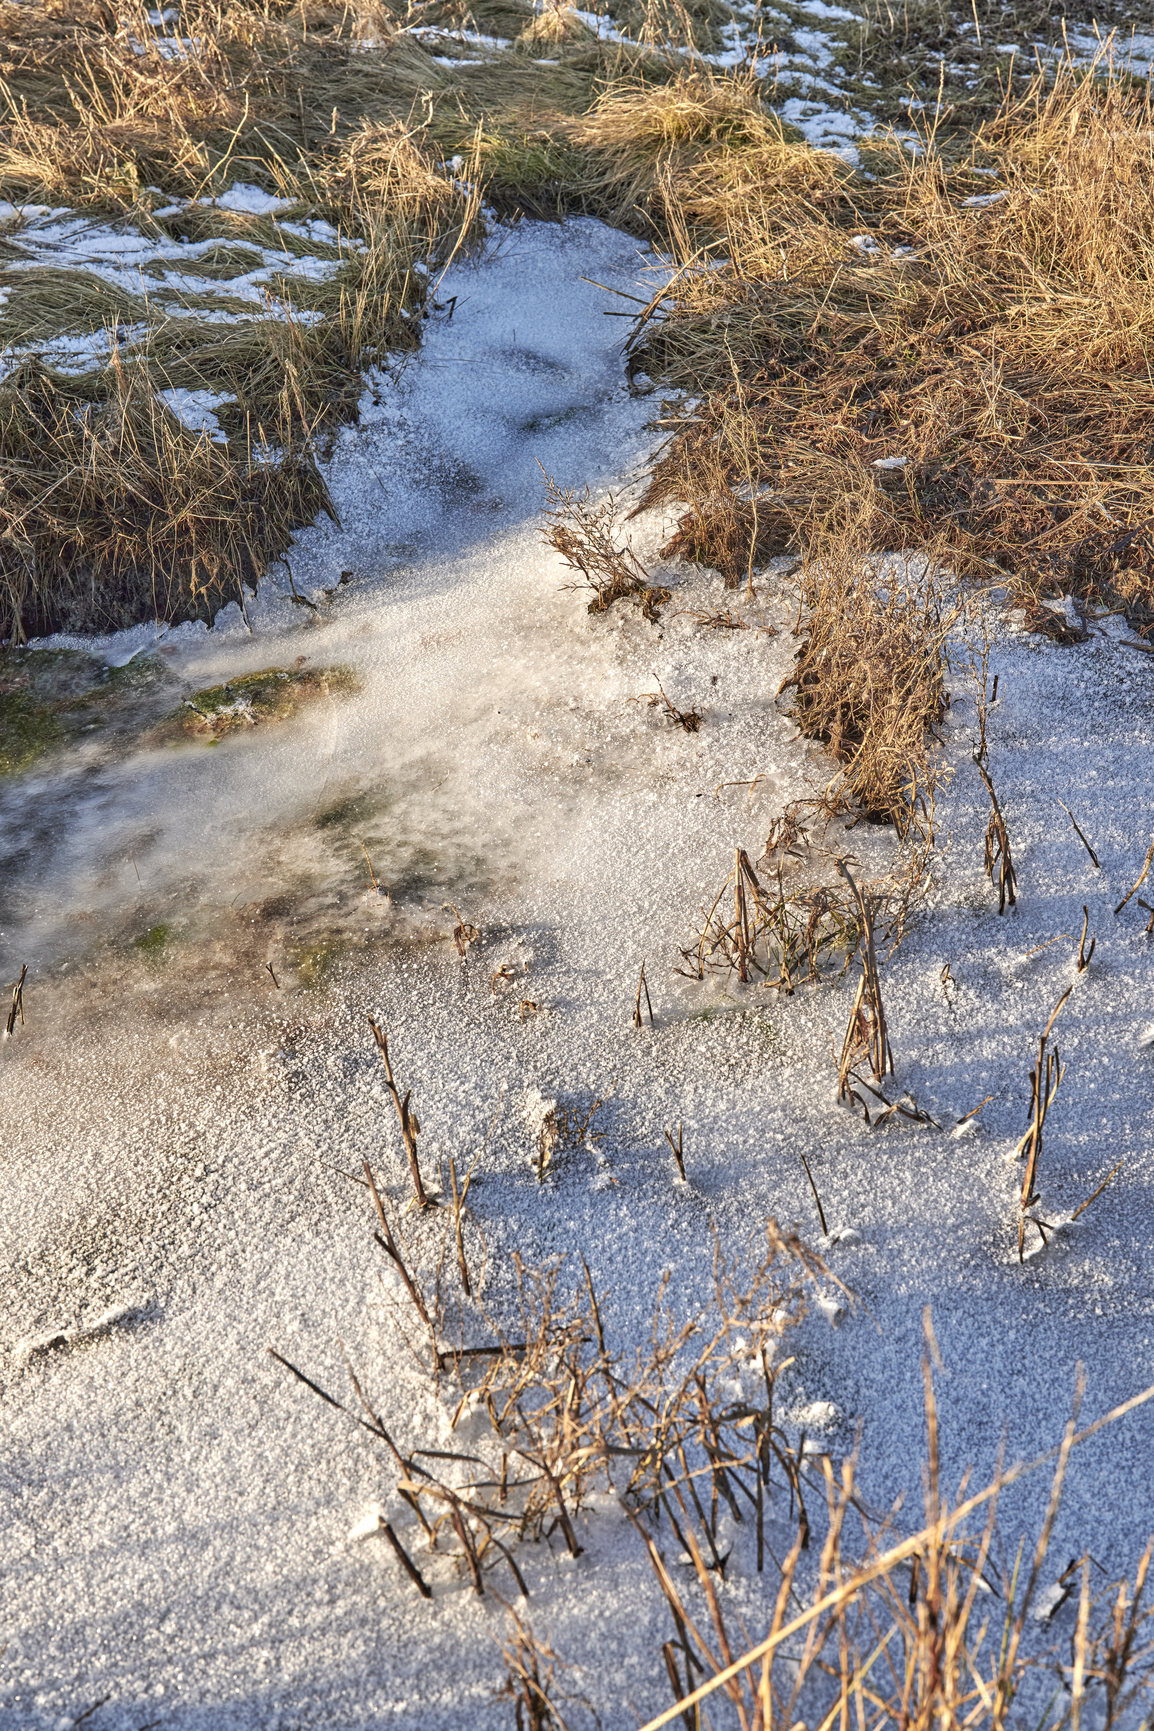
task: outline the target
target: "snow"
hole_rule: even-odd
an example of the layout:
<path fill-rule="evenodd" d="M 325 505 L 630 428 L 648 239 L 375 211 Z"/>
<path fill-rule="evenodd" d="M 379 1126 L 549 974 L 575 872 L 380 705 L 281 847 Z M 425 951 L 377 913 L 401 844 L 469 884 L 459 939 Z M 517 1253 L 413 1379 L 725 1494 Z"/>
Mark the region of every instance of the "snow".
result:
<path fill-rule="evenodd" d="M 195 242 L 179 242 L 127 223 L 113 224 L 68 211 L 50 210 L 34 217 L 32 207 L 25 207 L 21 241 L 25 256 L 10 261 L 5 268 L 14 275 L 46 266 L 86 270 L 114 287 L 158 301 L 169 316 L 238 317 L 218 309 L 197 310 L 191 315 L 168 296 L 213 294 L 249 301 L 265 311 L 268 301 L 269 277 L 286 273 L 319 281 L 337 272 L 341 260 L 299 257 L 283 248 L 261 247 L 246 237 L 236 243 L 255 255 L 255 267 L 216 282 L 183 267 L 224 244 L 218 236 Z M 240 183 L 216 199 L 217 208 L 263 215 L 290 208 L 290 204 Z M 315 244 L 334 244 L 338 238 L 329 224 L 317 221 L 306 224 L 281 224 L 285 232 L 295 232 Z M 184 209 L 174 205 L 167 214 Z"/>
<path fill-rule="evenodd" d="M 117 326 L 114 331 L 105 329 L 89 334 L 58 335 L 47 341 L 25 346 L 10 346 L 0 353 L 0 378 L 11 374 L 29 353 L 35 353 L 48 365 L 65 376 L 78 376 L 105 364 L 115 341 L 122 349 L 130 347 L 144 336 L 148 327 L 140 323 L 129 326 Z"/>
<path fill-rule="evenodd" d="M 160 390 L 157 395 L 171 410 L 186 428 L 195 432 L 207 431 L 214 439 L 224 439 L 215 410 L 237 399 L 211 391 L 171 387 Z"/>
<path fill-rule="evenodd" d="M 238 182 L 217 197 L 214 202 L 218 208 L 257 215 L 273 214 L 292 207 L 293 201 L 276 197 L 249 183 Z"/>

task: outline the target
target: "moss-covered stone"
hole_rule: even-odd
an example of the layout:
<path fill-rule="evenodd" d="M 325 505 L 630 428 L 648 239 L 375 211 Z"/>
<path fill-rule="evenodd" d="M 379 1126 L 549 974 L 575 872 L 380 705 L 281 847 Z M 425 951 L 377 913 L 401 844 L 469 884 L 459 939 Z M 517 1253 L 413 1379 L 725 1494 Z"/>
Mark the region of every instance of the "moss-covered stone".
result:
<path fill-rule="evenodd" d="M 0 776 L 13 775 L 26 768 L 45 752 L 62 742 L 66 731 L 52 710 L 20 692 L 0 693 Z"/>
<path fill-rule="evenodd" d="M 270 668 L 240 675 L 226 683 L 191 693 L 158 731 L 163 740 L 196 739 L 212 744 L 235 731 L 258 725 L 285 721 L 321 698 L 349 696 L 361 688 L 355 672 L 343 666 L 317 668 Z"/>
<path fill-rule="evenodd" d="M 102 677 L 102 667 L 98 659 L 80 652 L 32 650 L 13 648 L 0 652 L 0 775 L 13 775 L 27 768 L 45 752 L 64 743 L 70 731 L 65 716 L 67 711 L 98 684 Z"/>

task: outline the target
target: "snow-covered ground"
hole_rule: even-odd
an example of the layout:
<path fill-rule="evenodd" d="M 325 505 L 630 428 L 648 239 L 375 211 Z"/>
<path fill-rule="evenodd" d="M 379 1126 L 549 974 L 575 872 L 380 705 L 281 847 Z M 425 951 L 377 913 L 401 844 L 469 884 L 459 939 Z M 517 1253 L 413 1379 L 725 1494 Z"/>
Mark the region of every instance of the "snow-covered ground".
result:
<path fill-rule="evenodd" d="M 959 661 L 944 750 L 956 773 L 941 801 L 943 844 L 928 908 L 884 973 L 897 1080 L 942 1127 L 867 1127 L 834 1101 L 851 982 L 774 994 L 689 984 L 672 970 L 741 846 L 759 855 L 772 817 L 831 773 L 774 701 L 796 645 L 785 576 L 765 573 L 755 602 L 726 595 L 715 577 L 660 564 L 661 521 L 634 519 L 634 546 L 675 594 L 656 625 L 625 609 L 594 618 L 540 537 L 541 469 L 576 487 L 635 489 L 652 446 L 653 401 L 625 390 L 612 286 L 647 294 L 661 265 L 625 236 L 582 221 L 517 227 L 481 262 L 454 266 L 421 352 L 367 392 L 360 427 L 344 432 L 326 472 L 342 522 L 306 530 L 242 619 L 103 641 L 109 663 L 156 652 L 182 690 L 297 661 L 354 668 L 361 691 L 210 745 L 87 744 L 28 772 L 2 793 L 5 979 L 28 961 L 24 1022 L 4 1048 L 0 1505 L 0 1725 L 13 1728 L 454 1727 L 509 1724 L 511 1706 L 494 1700 L 504 1615 L 443 1563 L 428 1563 L 435 1601 L 419 1602 L 380 1539 L 349 1536 L 395 1479 L 381 1451 L 266 1356 L 269 1344 L 343 1397 L 346 1351 L 404 1442 L 445 1436 L 446 1417 L 399 1344 L 363 1192 L 347 1179 L 369 1157 L 398 1203 L 407 1195 L 403 1154 L 365 1015 L 382 1021 L 423 1124 L 423 1159 L 478 1160 L 470 1198 L 496 1303 L 511 1250 L 532 1262 L 585 1255 L 615 1339 L 640 1336 L 667 1266 L 686 1314 L 709 1293 L 715 1234 L 736 1255 L 774 1218 L 819 1236 L 801 1153 L 807 1154 L 831 1225 L 855 1230 L 828 1257 L 859 1303 L 833 1327 L 818 1307 L 799 1333 L 779 1412 L 840 1456 L 860 1433 L 864 1494 L 916 1521 L 920 1495 L 922 1308 L 930 1303 L 946 1370 L 938 1386 L 949 1472 L 1035 1451 L 1058 1439 L 1082 1361 L 1089 1418 L 1154 1380 L 1151 1259 L 1154 970 L 1137 900 L 1114 916 L 1154 837 L 1148 661 L 1109 618 L 1074 650 L 997 625 L 989 751 L 1019 870 L 1019 906 L 1001 919 L 982 867 L 986 799 L 972 763 L 973 693 Z M 671 1633 L 636 1539 L 608 1506 L 583 1525 L 584 1556 L 523 1551 L 533 1625 L 547 1634 L 613 1731 L 668 1705 L 659 1645 Z M 1130 1567 L 1154 1524 L 1149 1407 L 1093 1440 L 1075 1461 L 1052 1553 L 1055 1574 L 1086 1548 L 1111 1575 Z M 1037 1036 L 1073 973 L 1084 904 L 1098 948 L 1055 1027 L 1067 1073 L 1047 1123 L 1041 1180 L 1045 1219 L 1072 1212 L 1122 1160 L 1107 1190 L 1043 1256 L 1016 1262 L 1017 1163 Z M 605 1103 L 603 1142 L 568 1155 L 542 1187 L 532 1169 L 532 1104 L 541 1098 Z M 755 1635 L 764 1622 L 763 1587 L 738 1555 L 719 1591 Z M 1002 1509 L 1008 1546 L 1037 1521 L 1047 1485 L 1027 1480 Z M 705 719 L 688 734 L 644 701 L 657 685 Z M 450 902 L 484 933 L 464 968 L 452 944 Z M 645 960 L 657 1025 L 631 1027 L 637 972 Z M 689 1184 L 676 1186 L 663 1131 L 681 1122 Z M 848 838 L 868 868 L 884 862 L 887 836 L 865 829 Z M 749 629 L 707 629 L 696 616 L 736 607 Z M 418 1252 L 436 1261 L 439 1229 L 408 1220 Z M 1096 871 L 1058 800 L 1069 806 L 1102 862 Z M 363 844 L 391 901 L 369 887 Z"/>

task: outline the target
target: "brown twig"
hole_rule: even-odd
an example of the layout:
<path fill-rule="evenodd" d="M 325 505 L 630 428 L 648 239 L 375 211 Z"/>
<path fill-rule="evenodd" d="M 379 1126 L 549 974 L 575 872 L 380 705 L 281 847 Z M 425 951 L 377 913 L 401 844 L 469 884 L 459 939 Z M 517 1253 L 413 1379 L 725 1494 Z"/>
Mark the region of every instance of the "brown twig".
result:
<path fill-rule="evenodd" d="M 1089 951 L 1087 951 L 1085 945 L 1088 928 L 1088 907 L 1084 905 L 1083 910 L 1084 919 L 1080 937 L 1076 968 L 1079 973 L 1085 971 L 1091 962 L 1096 945 L 1096 936 L 1091 941 Z"/>
<path fill-rule="evenodd" d="M 422 1293 L 408 1269 L 399 1245 L 387 1217 L 368 1160 L 364 1164 L 365 1178 L 376 1208 L 382 1230 L 376 1237 L 391 1259 L 398 1271 L 418 1314 L 435 1342 L 435 1330 Z"/>
<path fill-rule="evenodd" d="M 381 1055 L 385 1070 L 388 1090 L 394 1100 L 417 1202 L 422 1209 L 431 1206 L 432 1202 L 425 1191 L 418 1162 L 416 1139 L 420 1131 L 419 1121 L 409 1107 L 411 1090 L 407 1091 L 402 1100 L 393 1075 L 386 1034 L 370 1015 L 368 1022 Z"/>
<path fill-rule="evenodd" d="M 1149 873 L 1154 857 L 1154 842 L 1152 842 L 1147 852 L 1142 871 L 1135 883 L 1127 894 L 1114 909 L 1115 916 L 1119 915 L 1128 902 L 1143 885 Z"/>
<path fill-rule="evenodd" d="M 365 843 L 361 841 L 360 845 L 366 861 L 371 886 L 374 892 L 381 894 L 382 887 L 377 878 Z M 383 892 L 388 898 L 388 891 Z"/>
<path fill-rule="evenodd" d="M 849 885 L 857 904 L 861 920 L 862 988 L 856 999 L 846 1039 L 848 1045 L 856 1016 L 864 1018 L 861 1030 L 874 1078 L 879 1081 L 888 1073 L 893 1073 L 894 1067 L 882 997 L 875 943 L 873 905 L 853 877 L 844 859 L 838 859 L 838 869 Z M 843 1068 L 845 1063 L 845 1051 L 843 1047 Z"/>
<path fill-rule="evenodd" d="M 410 1557 L 401 1541 L 388 1521 L 382 1521 L 380 1529 L 390 1544 L 405 1572 L 424 1598 L 430 1601 L 433 1597 L 433 1593 L 419 1570 Z"/>
<path fill-rule="evenodd" d="M 999 915 L 1003 914 L 1007 905 L 1013 907 L 1016 903 L 1017 884 L 1008 832 L 998 798 L 982 756 L 975 755 L 974 759 L 988 794 L 992 809 L 985 840 L 985 869 L 992 884 L 996 869 L 998 873 Z"/>
<path fill-rule="evenodd" d="M 1096 1189 L 1078 1208 L 1073 1211 L 1070 1217 L 1071 1222 L 1079 1218 L 1080 1216 L 1104 1190 L 1122 1167 L 1123 1161 L 1119 1160 Z"/>
<path fill-rule="evenodd" d="M 1070 808 L 1062 800 L 1056 801 L 1068 815 L 1075 832 L 1085 848 L 1096 870 L 1100 868 L 1100 862 L 1094 850 L 1076 820 Z"/>
<path fill-rule="evenodd" d="M 18 981 L 13 985 L 11 1006 L 8 1013 L 5 1032 L 7 1038 L 13 1034 L 18 1018 L 20 1026 L 24 1026 L 23 999 L 23 990 L 27 972 L 27 964 L 23 964 L 21 969 Z"/>
<path fill-rule="evenodd" d="M 655 1025 L 654 1017 L 645 972 L 645 961 L 642 962 L 636 995 L 633 1019 L 633 1026 L 639 1030 L 643 1025 L 641 1007 L 642 992 L 644 992 L 646 1006 L 651 1027 Z"/>
<path fill-rule="evenodd" d="M 1021 1190 L 1018 1236 L 1019 1261 L 1024 1260 L 1025 1211 L 1037 1201 L 1036 1180 L 1042 1150 L 1044 1125 L 1047 1113 L 1057 1092 L 1064 1074 L 1057 1048 L 1047 1051 L 1049 1037 L 1057 1017 L 1073 990 L 1072 986 L 1067 988 L 1058 1001 L 1040 1037 L 1036 1065 L 1030 1076 L 1031 1090 L 1030 1125 L 1018 1144 L 1017 1154 L 1026 1156 L 1027 1162 Z"/>
<path fill-rule="evenodd" d="M 808 1179 L 817 1210 L 823 1236 L 828 1240 L 829 1230 L 819 1194 L 807 1159 L 804 1153 L 799 1151 L 799 1155 Z"/>

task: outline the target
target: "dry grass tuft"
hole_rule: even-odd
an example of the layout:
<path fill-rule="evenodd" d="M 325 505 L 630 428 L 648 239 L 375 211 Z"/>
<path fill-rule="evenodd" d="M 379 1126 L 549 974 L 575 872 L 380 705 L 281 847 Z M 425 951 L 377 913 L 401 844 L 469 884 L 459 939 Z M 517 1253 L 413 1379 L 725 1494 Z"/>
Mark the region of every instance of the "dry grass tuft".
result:
<path fill-rule="evenodd" d="M 946 602 L 932 567 L 919 575 L 910 563 L 876 561 L 844 553 L 839 558 L 807 563 L 800 580 L 803 605 L 802 644 L 782 690 L 794 690 L 792 714 L 803 735 L 821 741 L 841 771 L 837 803 L 876 821 L 892 821 L 902 834 L 916 815 L 922 815 L 936 775 L 929 748 L 948 708 L 944 682 L 948 636 L 959 618 L 959 608 Z"/>
<path fill-rule="evenodd" d="M 760 201 L 781 209 L 797 198 L 820 199 L 825 188 L 845 176 L 836 160 L 788 142 L 787 130 L 763 101 L 761 81 L 750 75 L 722 75 L 700 67 L 680 70 L 662 81 L 628 74 L 609 83 L 585 116 L 569 123 L 565 134 L 587 157 L 578 189 L 587 206 L 618 225 L 666 235 L 685 235 L 690 228 L 709 223 L 717 235 L 725 231 L 726 217 L 755 187 Z"/>
<path fill-rule="evenodd" d="M 495 1572 L 507 1570 L 519 1592 L 529 1595 L 516 1555 L 517 1545 L 558 1535 L 573 1558 L 582 1553 L 578 1521 L 608 1492 L 636 1519 L 663 1522 L 704 1549 L 713 1568 L 724 1571 L 720 1523 L 726 1514 L 754 1520 L 759 1571 L 766 1560 L 764 1525 L 774 1476 L 787 1489 L 803 1533 L 809 1530 L 798 1463 L 773 1412 L 778 1347 L 804 1314 L 807 1294 L 833 1280 L 818 1257 L 771 1222 L 747 1269 L 732 1267 L 716 1254 L 713 1303 L 682 1320 L 665 1277 L 657 1296 L 650 1338 L 638 1346 L 616 1351 L 607 1341 L 602 1302 L 583 1263 L 583 1282 L 566 1291 L 560 1263 L 538 1271 L 511 1257 L 511 1294 L 494 1316 L 462 1285 L 462 1297 L 450 1297 L 441 1285 L 450 1223 L 445 1221 L 436 1277 L 422 1283 L 412 1246 L 404 1246 L 367 1165 L 365 1177 L 384 1235 L 375 1235 L 401 1276 L 418 1327 L 409 1347 L 425 1365 L 433 1386 L 453 1399 L 451 1446 L 402 1443 L 387 1429 L 355 1374 L 351 1375 L 362 1427 L 386 1445 L 399 1494 L 423 1533 L 429 1551 L 448 1556 L 481 1597 Z M 421 1534 L 394 1534 L 415 1585 L 424 1576 L 411 1554 Z M 274 1351 L 279 1362 L 334 1407 L 343 1404 Z M 532 1694 L 532 1651 L 514 1643 L 529 1675 L 517 1673 Z"/>
<path fill-rule="evenodd" d="M 985 1487 L 971 1492 L 967 1473 L 955 1497 L 943 1488 L 933 1367 L 941 1362 L 927 1309 L 924 1373 L 927 1452 L 924 1521 L 905 1536 L 867 1507 L 856 1489 L 856 1452 L 840 1462 L 789 1443 L 774 1412 L 780 1348 L 814 1288 L 821 1300 L 830 1272 L 802 1243 L 770 1226 L 765 1248 L 743 1275 L 716 1259 L 714 1303 L 681 1322 L 662 1285 L 650 1338 L 634 1350 L 613 1347 L 590 1275 L 566 1293 L 559 1268 L 532 1272 L 513 1257 L 513 1293 L 495 1319 L 475 1301 L 449 1303 L 440 1281 L 420 1282 L 366 1167 L 366 1179 L 419 1326 L 411 1346 L 439 1393 L 454 1401 L 451 1447 L 439 1431 L 431 1446 L 390 1432 L 351 1366 L 351 1409 L 274 1351 L 273 1356 L 314 1394 L 352 1416 L 383 1448 L 405 1527 L 376 1512 L 373 1530 L 383 1532 L 403 1573 L 425 1600 L 435 1599 L 447 1563 L 483 1597 L 503 1572 L 528 1599 L 517 1547 L 556 1536 L 574 1559 L 582 1553 L 583 1518 L 607 1493 L 623 1509 L 653 1570 L 674 1626 L 653 1669 L 671 1684 L 674 1703 L 644 1728 L 733 1724 L 743 1731 L 812 1723 L 833 1731 L 1008 1730 L 1022 1714 L 1045 1731 L 1075 1730 L 1087 1710 L 1107 1729 L 1136 1721 L 1151 1683 L 1154 1654 L 1145 1594 L 1154 1540 L 1132 1579 L 1092 1594 L 1089 1557 L 1070 1564 L 1043 1600 L 1043 1571 L 1072 1449 L 1154 1397 L 1149 1388 L 1078 1431 L 1082 1378 L 1061 1444 L 1038 1460 L 999 1470 Z M 504 1647 L 505 1685 L 523 1731 L 564 1724 L 558 1656 L 517 1606 Z M 998 1567 L 997 1504 L 1010 1484 L 1056 1457 L 1050 1500 L 1031 1553 L 1021 1544 L 1009 1570 Z M 726 1572 L 740 1533 L 744 1563 L 767 1580 L 772 1606 L 767 1635 L 755 1641 L 735 1607 Z M 1048 1646 L 1044 1621 L 1076 1581 L 1080 1597 L 1072 1642 Z M 770 1528 L 788 1509 L 790 1548 L 775 1554 Z M 454 1310 L 460 1338 L 447 1340 Z"/>
<path fill-rule="evenodd" d="M 463 187 L 443 169 L 425 120 L 407 119 L 417 95 L 444 82 L 432 60 L 413 38 L 397 36 L 381 6 L 277 7 L 237 0 L 226 7 L 190 0 L 176 24 L 157 25 L 139 2 L 124 8 L 61 0 L 49 10 L 5 0 L 0 14 L 0 196 L 95 209 L 161 241 L 219 241 L 188 261 L 212 294 L 172 293 L 159 264 L 147 298 L 126 295 L 90 271 L 25 268 L 19 218 L 5 243 L 3 338 L 22 350 L 45 338 L 112 331 L 108 364 L 95 354 L 88 374 L 65 377 L 30 362 L 0 385 L 0 636 L 67 629 L 107 629 L 145 618 L 211 618 L 225 600 L 238 597 L 328 500 L 313 459 L 314 442 L 339 421 L 355 418 L 364 369 L 419 341 L 419 319 L 438 269 L 480 235 L 480 186 Z M 261 263 L 261 247 L 331 259 L 330 275 L 275 276 L 265 310 L 227 296 L 228 279 Z M 237 178 L 254 181 L 302 216 L 331 223 L 336 239 L 311 242 L 282 228 L 275 216 L 220 210 L 212 200 Z M 150 394 L 166 387 L 225 394 L 220 444 L 188 436 Z M 193 316 L 203 306 L 226 322 Z"/>
<path fill-rule="evenodd" d="M 1089 1555 L 1071 1562 L 1059 1580 L 1060 1598 L 1079 1592 L 1073 1639 L 1044 1648 L 1034 1632 L 1045 1622 L 1041 1579 L 1072 1448 L 1153 1395 L 1149 1389 L 1080 1432 L 1076 1428 L 1081 1385 L 1060 1447 L 1032 1464 L 999 1471 L 984 1489 L 951 1497 L 942 1486 L 938 1421 L 931 1366 L 940 1361 L 927 1312 L 925 1509 L 922 1529 L 902 1540 L 872 1519 L 856 1492 L 856 1459 L 843 1460 L 839 1474 L 824 1456 L 825 1532 L 815 1580 L 803 1575 L 801 1534 L 780 1565 L 778 1591 L 768 1635 L 752 1646 L 690 1534 L 691 1586 L 680 1585 L 652 1540 L 647 1548 L 677 1631 L 664 1656 L 676 1702 L 643 1728 L 733 1724 L 741 1731 L 769 1731 L 770 1726 L 817 1725 L 828 1731 L 930 1731 L 930 1727 L 998 1731 L 1023 1721 L 1046 1731 L 1076 1730 L 1092 1713 L 1094 1724 L 1111 1729 L 1142 1718 L 1152 1682 L 1151 1608 L 1145 1601 L 1154 1539 L 1139 1561 L 1133 1578 L 1092 1593 Z M 1030 1555 L 1022 1544 L 1008 1576 L 997 1568 L 997 1505 L 1008 1484 L 1057 1455 L 1047 1513 Z"/>
<path fill-rule="evenodd" d="M 26 362 L 0 390 L 0 636 L 17 641 L 56 630 L 111 630 L 141 619 L 212 618 L 226 600 L 244 601 L 244 586 L 253 587 L 268 563 L 287 549 L 292 529 L 331 508 L 326 488 L 306 450 L 273 464 L 235 461 L 209 438 L 188 433 L 140 378 L 118 364 L 110 367 L 104 401 L 84 405 L 60 391 L 38 362 Z"/>
<path fill-rule="evenodd" d="M 670 599 L 670 589 L 655 584 L 626 541 L 622 543 L 622 531 L 617 503 L 610 494 L 601 504 L 594 504 L 588 487 L 580 494 L 573 489 L 559 486 L 553 478 L 546 476 L 546 505 L 543 537 L 561 556 L 569 568 L 580 573 L 582 584 L 593 592 L 587 611 L 602 614 L 622 599 L 634 600 L 648 619 L 656 620 L 658 608 Z"/>
<path fill-rule="evenodd" d="M 560 44 L 586 44 L 595 40 L 595 33 L 572 6 L 559 3 L 555 0 L 547 1 L 523 29 L 518 40 L 528 46 L 556 46 Z"/>
<path fill-rule="evenodd" d="M 702 982 L 710 975 L 734 976 L 741 985 L 760 983 L 789 995 L 801 984 L 814 982 L 835 968 L 844 972 L 854 955 L 860 938 L 857 910 L 852 901 L 831 884 L 787 886 L 786 871 L 791 861 L 808 853 L 809 832 L 801 822 L 800 807 L 791 807 L 769 838 L 764 856 L 754 867 L 745 849 L 735 849 L 735 865 L 708 911 L 702 909 L 702 923 L 693 944 L 682 948 L 679 974 Z"/>

